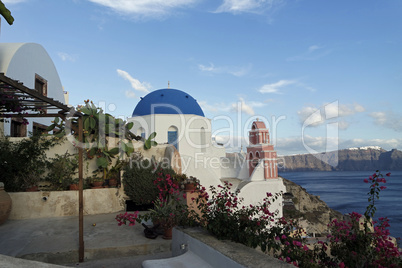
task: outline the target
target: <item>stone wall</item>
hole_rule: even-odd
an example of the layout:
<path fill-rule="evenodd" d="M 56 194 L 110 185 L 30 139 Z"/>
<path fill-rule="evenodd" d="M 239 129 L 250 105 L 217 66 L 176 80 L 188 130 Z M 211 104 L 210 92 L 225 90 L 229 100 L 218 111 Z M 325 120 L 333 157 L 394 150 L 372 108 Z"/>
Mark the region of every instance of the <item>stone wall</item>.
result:
<path fill-rule="evenodd" d="M 69 216 L 78 215 L 78 191 L 39 191 L 37 192 L 14 192 L 9 193 L 12 199 L 13 205 L 9 219 L 20 219 L 39 218 Z M 124 193 L 123 187 L 119 188 L 88 189 L 84 190 L 84 215 L 90 215 L 108 213 L 112 213 L 124 210 L 127 197 Z M 173 145 L 166 144 L 159 145 L 148 150 L 144 150 L 142 142 L 132 141 L 136 152 L 149 159 L 153 157 L 158 161 L 167 160 L 176 171 L 180 172 L 180 156 L 176 150 L 166 154 Z M 77 154 L 78 150 L 67 140 L 64 141 L 51 148 L 46 154 L 48 158 L 52 158 L 57 154 L 63 154 L 67 152 L 71 154 Z M 92 171 L 96 169 L 96 159 L 84 160 L 84 180 L 92 175 Z M 112 138 L 108 138 L 110 144 L 114 144 L 117 140 Z M 23 138 L 10 138 L 11 141 L 18 141 Z M 77 172 L 76 177 L 79 177 Z"/>
<path fill-rule="evenodd" d="M 9 193 L 12 200 L 12 208 L 9 219 L 19 219 L 42 218 L 69 216 L 78 216 L 78 191 L 39 191 L 37 192 L 21 192 Z M 124 194 L 122 190 L 118 188 L 104 188 L 102 189 L 88 189 L 84 190 L 84 215 L 91 215 L 117 212 L 125 209 L 125 203 Z"/>

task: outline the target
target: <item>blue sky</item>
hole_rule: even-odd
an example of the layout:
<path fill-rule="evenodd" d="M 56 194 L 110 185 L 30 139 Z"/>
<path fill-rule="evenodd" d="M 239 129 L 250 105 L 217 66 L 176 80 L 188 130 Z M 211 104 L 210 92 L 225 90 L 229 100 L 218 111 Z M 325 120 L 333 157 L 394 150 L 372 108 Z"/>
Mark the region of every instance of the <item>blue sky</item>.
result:
<path fill-rule="evenodd" d="M 41 44 L 53 59 L 64 87 L 70 93 L 70 104 L 77 105 L 88 99 L 104 104 L 106 111 L 116 116 L 129 117 L 141 97 L 154 90 L 167 87 L 169 80 L 171 87 L 188 92 L 199 102 L 207 117 L 212 120 L 214 134 L 220 142 L 232 141 L 227 147 L 239 147 L 238 137 L 246 135 L 253 119 L 264 120 L 270 129 L 272 141 L 279 154 L 318 152 L 340 148 L 374 145 L 387 149 L 402 148 L 402 1 L 396 0 L 385 1 L 229 0 L 117 0 L 113 1 L 103 0 L 21 0 L 4 1 L 16 20 L 11 27 L 2 19 L 0 42 L 33 42 Z"/>

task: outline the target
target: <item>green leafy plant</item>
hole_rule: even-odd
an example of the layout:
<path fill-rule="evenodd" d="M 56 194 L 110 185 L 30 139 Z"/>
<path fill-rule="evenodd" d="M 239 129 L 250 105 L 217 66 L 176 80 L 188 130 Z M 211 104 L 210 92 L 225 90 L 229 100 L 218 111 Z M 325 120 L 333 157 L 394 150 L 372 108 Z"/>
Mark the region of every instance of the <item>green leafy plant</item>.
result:
<path fill-rule="evenodd" d="M 78 167 L 78 160 L 76 155 L 72 155 L 67 152 L 65 154 L 61 155 L 56 154 L 54 158 L 51 159 L 47 164 L 48 173 L 45 180 L 52 182 L 53 188 L 55 190 L 64 190 L 68 189 L 69 185 L 73 183 L 74 177 L 76 176 Z"/>
<path fill-rule="evenodd" d="M 168 168 L 161 168 L 155 160 L 141 159 L 137 159 L 124 166 L 123 171 L 124 169 L 123 178 L 124 190 L 126 194 L 132 201 L 138 205 L 146 204 L 150 204 L 155 201 L 158 195 L 158 190 L 157 186 L 154 182 L 159 174 L 169 174 L 174 175 L 175 173 L 172 169 Z"/>
<path fill-rule="evenodd" d="M 55 138 L 48 138 L 37 135 L 35 135 L 29 138 L 25 138 L 15 142 L 11 142 L 7 137 L 0 139 L 0 181 L 4 182 L 6 191 L 12 192 L 23 191 L 27 188 L 35 186 L 38 181 L 45 177 L 45 173 L 48 160 L 46 156 L 46 151 L 61 141 Z"/>
<path fill-rule="evenodd" d="M 107 173 L 106 178 L 109 179 L 118 179 L 120 174 L 120 172 L 127 163 L 126 162 L 119 159 L 117 159 L 115 163 L 115 164 L 110 167 L 107 168 Z"/>
<path fill-rule="evenodd" d="M 83 138 L 87 159 L 96 159 L 96 164 L 98 168 L 95 172 L 103 174 L 103 178 L 106 179 L 109 167 L 116 156 L 123 157 L 124 154 L 129 156 L 135 151 L 132 142 L 134 140 L 141 140 L 141 137 L 133 134 L 130 130 L 134 124 L 133 122 L 127 122 L 119 118 L 116 118 L 109 114 L 104 112 L 100 107 L 96 107 L 92 101 L 86 100 L 85 105 L 77 107 L 77 111 L 83 114 Z M 54 134 L 59 137 L 66 135 L 66 126 L 65 122 L 55 118 L 51 125 L 47 129 L 47 131 L 56 130 Z M 71 132 L 78 141 L 78 119 L 72 118 L 70 124 L 69 123 Z M 154 131 L 144 143 L 144 148 L 148 149 L 158 144 L 152 140 L 156 135 Z M 119 146 L 110 148 L 108 138 L 117 138 Z"/>
<path fill-rule="evenodd" d="M 156 132 L 152 132 L 154 133 L 151 133 L 149 137 L 144 141 L 144 149 L 147 150 L 151 149 L 152 147 L 157 145 L 157 142 L 153 140 L 156 136 Z"/>
<path fill-rule="evenodd" d="M 180 224 L 182 225 L 189 222 L 189 211 L 187 205 L 183 201 L 187 196 L 180 191 L 179 184 L 174 180 L 172 175 L 167 173 L 163 173 L 162 170 L 158 170 L 156 178 L 153 183 L 156 185 L 158 191 L 157 198 L 153 201 L 154 205 L 154 208 L 149 210 L 147 213 L 139 215 L 138 212 L 131 214 L 121 214 L 116 216 L 116 220 L 119 222 L 118 225 L 126 224 L 126 222 L 130 222 L 130 225 L 134 225 L 135 221 L 139 222 L 151 220 L 160 224 L 163 229 L 168 229 Z"/>

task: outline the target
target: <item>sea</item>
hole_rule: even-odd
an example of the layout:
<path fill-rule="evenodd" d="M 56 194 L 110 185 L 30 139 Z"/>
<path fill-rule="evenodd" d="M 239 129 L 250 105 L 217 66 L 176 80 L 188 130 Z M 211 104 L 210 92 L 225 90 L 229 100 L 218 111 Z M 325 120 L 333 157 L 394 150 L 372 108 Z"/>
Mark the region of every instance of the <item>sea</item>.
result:
<path fill-rule="evenodd" d="M 364 214 L 368 205 L 368 201 L 369 183 L 364 183 L 364 179 L 369 179 L 367 178 L 375 172 L 373 171 L 330 171 L 326 172 L 279 172 L 280 176 L 289 180 L 305 188 L 308 193 L 319 196 L 322 201 L 326 202 L 329 207 L 344 214 L 355 212 Z M 388 187 L 380 193 L 380 198 L 376 203 L 377 210 L 374 219 L 381 217 L 388 217 L 390 225 L 389 229 L 392 237 L 402 237 L 402 171 L 390 171 L 391 175 L 389 178 L 385 176 L 388 171 L 381 171 L 387 182 L 381 185 Z"/>

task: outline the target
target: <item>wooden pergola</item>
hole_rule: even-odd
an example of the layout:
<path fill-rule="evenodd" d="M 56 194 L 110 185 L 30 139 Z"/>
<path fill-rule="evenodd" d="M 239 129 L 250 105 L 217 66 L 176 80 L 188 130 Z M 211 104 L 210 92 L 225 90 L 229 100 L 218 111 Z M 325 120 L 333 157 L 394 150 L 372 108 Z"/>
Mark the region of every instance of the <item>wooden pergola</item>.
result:
<path fill-rule="evenodd" d="M 19 118 L 42 117 L 59 117 L 64 120 L 68 120 L 68 118 L 78 118 L 78 130 L 77 128 L 79 142 L 82 143 L 83 125 L 82 114 L 73 108 L 53 99 L 47 97 L 35 90 L 27 87 L 21 83 L 6 76 L 2 73 L 0 73 L 0 118 Z M 83 149 L 80 145 L 78 148 L 79 160 L 79 262 L 83 262 L 84 258 L 83 222 Z"/>

